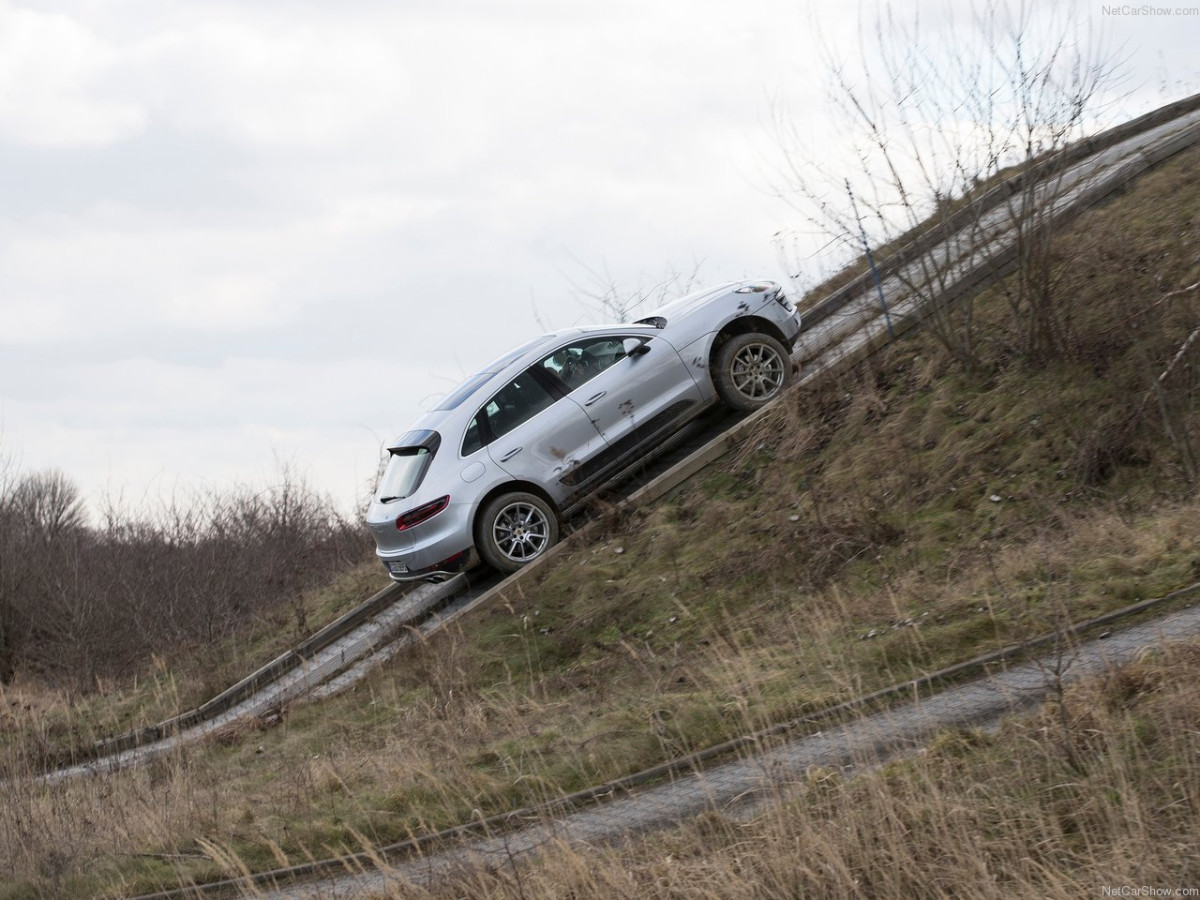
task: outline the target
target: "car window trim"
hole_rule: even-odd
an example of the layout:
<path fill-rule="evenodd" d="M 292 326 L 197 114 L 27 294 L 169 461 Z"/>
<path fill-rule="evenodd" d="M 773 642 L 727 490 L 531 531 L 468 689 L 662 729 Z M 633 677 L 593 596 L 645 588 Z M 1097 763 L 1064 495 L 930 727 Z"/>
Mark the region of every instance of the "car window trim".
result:
<path fill-rule="evenodd" d="M 485 412 L 487 406 L 498 395 L 521 377 L 530 376 L 553 396 L 555 404 L 568 397 L 574 392 L 554 373 L 544 367 L 545 360 L 564 349 L 586 338 L 575 334 L 571 339 L 563 342 L 541 356 L 526 369 L 516 374 L 481 403 L 470 421 L 475 420 L 481 442 L 480 447 L 469 454 L 463 454 L 461 441 L 459 448 L 459 457 L 463 459 L 489 446 L 497 439 L 491 428 L 490 422 Z M 622 341 L 632 339 L 647 345 L 659 336 L 636 331 L 622 331 L 608 336 L 610 339 Z M 605 335 L 593 335 L 589 337 L 605 337 Z M 466 427 L 462 433 L 465 440 Z"/>
<path fill-rule="evenodd" d="M 529 418 L 535 417 L 564 399 L 567 395 L 561 382 L 549 373 L 541 370 L 539 361 L 516 375 L 498 389 L 481 404 L 472 418 L 476 423 L 482 444 L 472 454 L 487 447 L 497 439 L 491 427 L 490 421 L 486 413 L 486 408 L 497 396 L 514 382 L 528 375 L 552 396 L 554 402 Z M 460 443 L 459 454 L 460 458 L 466 458 L 469 454 L 462 454 L 462 444 Z M 522 427 L 530 419 L 526 419 L 515 428 Z M 465 439 L 467 429 L 464 428 L 463 435 Z M 468 420 L 468 429 L 471 420 Z"/>
<path fill-rule="evenodd" d="M 531 374 L 533 378 L 555 398 L 555 403 L 568 396 L 570 392 L 559 377 L 543 367 L 542 363 L 553 354 L 549 354 L 529 367 L 523 374 Z M 562 346 L 570 346 L 571 341 Z"/>
<path fill-rule="evenodd" d="M 560 399 L 571 395 L 574 391 L 555 373 L 544 366 L 545 361 L 570 346 L 589 340 L 608 339 L 622 342 L 631 338 L 647 345 L 657 336 L 645 334 L 620 332 L 611 335 L 599 334 L 576 336 L 541 356 L 530 368 L 536 378 L 545 380 L 546 386 L 554 385 L 552 389 L 558 393 Z M 599 377 L 615 366 L 610 366 L 593 377 Z"/>

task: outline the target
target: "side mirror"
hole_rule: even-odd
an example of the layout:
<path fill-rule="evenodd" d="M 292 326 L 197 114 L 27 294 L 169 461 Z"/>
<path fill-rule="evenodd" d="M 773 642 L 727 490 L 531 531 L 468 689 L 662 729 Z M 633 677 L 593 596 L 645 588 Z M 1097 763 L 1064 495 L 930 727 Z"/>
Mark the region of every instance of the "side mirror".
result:
<path fill-rule="evenodd" d="M 650 352 L 650 347 L 648 342 L 633 338 L 629 338 L 624 341 L 625 351 L 627 356 L 636 358 Z"/>

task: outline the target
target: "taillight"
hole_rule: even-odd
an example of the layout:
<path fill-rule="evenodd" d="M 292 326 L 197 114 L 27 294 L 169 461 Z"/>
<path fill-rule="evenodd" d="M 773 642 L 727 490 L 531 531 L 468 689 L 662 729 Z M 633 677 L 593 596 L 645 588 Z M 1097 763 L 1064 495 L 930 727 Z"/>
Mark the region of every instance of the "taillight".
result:
<path fill-rule="evenodd" d="M 403 531 L 409 529 L 426 521 L 446 508 L 450 501 L 450 495 L 442 497 L 400 515 L 396 520 L 396 530 Z"/>

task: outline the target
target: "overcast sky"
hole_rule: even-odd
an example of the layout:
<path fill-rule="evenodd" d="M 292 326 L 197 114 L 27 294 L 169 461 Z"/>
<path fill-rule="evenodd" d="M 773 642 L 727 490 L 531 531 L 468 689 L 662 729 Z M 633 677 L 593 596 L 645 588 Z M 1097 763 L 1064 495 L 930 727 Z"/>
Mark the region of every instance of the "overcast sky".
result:
<path fill-rule="evenodd" d="M 747 277 L 818 276 L 828 259 L 783 260 L 775 235 L 803 225 L 778 197 L 775 110 L 783 109 L 818 141 L 828 127 L 817 31 L 835 46 L 856 28 L 855 4 L 766 0 L 525 0 L 343 0 L 333 3 L 268 0 L 88 0 L 0 2 L 0 456 L 22 472 L 55 467 L 70 475 L 94 506 L 104 496 L 135 508 L 148 499 L 235 484 L 266 485 L 286 462 L 350 511 L 369 489 L 382 443 L 404 430 L 430 401 L 478 366 L 537 332 L 599 319 L 577 288 L 649 289 L 674 273 L 704 284 Z M 1105 31 L 1128 60 L 1120 101 L 1107 111 L 1113 122 L 1199 89 L 1200 17 L 1133 14 L 1144 7 L 1080 3 L 1078 18 Z"/>

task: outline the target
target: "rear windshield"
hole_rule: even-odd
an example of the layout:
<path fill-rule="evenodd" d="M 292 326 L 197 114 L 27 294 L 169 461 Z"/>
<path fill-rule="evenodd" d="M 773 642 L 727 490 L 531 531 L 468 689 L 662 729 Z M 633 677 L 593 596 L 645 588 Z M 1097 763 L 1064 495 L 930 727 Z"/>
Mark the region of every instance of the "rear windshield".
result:
<path fill-rule="evenodd" d="M 388 462 L 376 495 L 380 502 L 386 503 L 405 498 L 412 495 L 418 488 L 435 453 L 427 446 L 391 448 Z"/>

